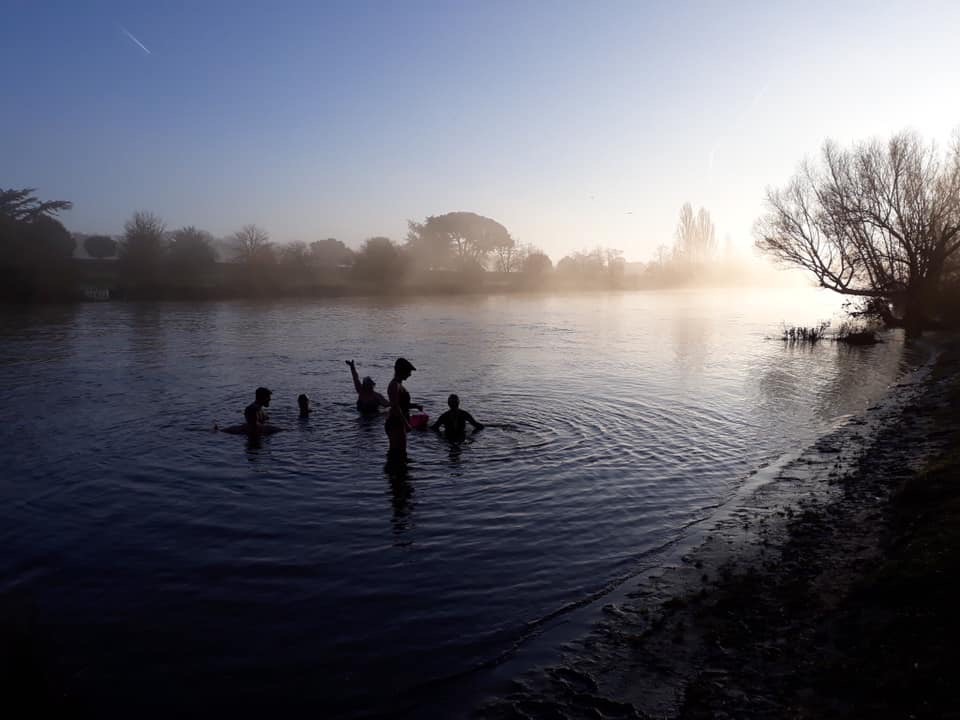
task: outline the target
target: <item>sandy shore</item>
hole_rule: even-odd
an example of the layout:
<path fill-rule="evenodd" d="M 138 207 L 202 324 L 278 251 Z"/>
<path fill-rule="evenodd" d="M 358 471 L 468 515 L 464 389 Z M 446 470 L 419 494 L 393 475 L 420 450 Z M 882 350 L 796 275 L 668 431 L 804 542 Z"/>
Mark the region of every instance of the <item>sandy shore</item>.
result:
<path fill-rule="evenodd" d="M 723 515 L 701 544 L 677 565 L 642 579 L 624 599 L 604 606 L 604 617 L 587 636 L 568 645 L 557 665 L 532 671 L 514 681 L 512 691 L 482 706 L 478 718 L 713 718 L 960 717 L 960 701 L 953 697 L 952 685 L 957 663 L 957 615 L 949 588 L 960 564 L 960 436 L 960 342 L 940 338 L 937 360 L 905 379 L 879 404 L 836 430 L 747 490 Z"/>

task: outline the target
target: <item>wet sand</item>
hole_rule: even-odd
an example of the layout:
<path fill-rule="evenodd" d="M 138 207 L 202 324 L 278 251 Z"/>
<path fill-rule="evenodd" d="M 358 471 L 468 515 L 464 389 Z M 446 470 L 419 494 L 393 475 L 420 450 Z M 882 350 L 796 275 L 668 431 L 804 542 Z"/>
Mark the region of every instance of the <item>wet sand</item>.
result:
<path fill-rule="evenodd" d="M 960 566 L 960 444 L 960 343 L 940 338 L 937 359 L 896 385 L 883 402 L 848 422 L 775 471 L 725 514 L 702 542 L 677 565 L 642 579 L 624 599 L 604 606 L 602 618 L 585 637 L 568 644 L 556 665 L 531 671 L 514 681 L 510 691 L 484 704 L 475 715 L 486 718 L 707 718 L 960 717 L 952 685 L 959 658 L 956 646 L 958 618 L 950 588 Z"/>

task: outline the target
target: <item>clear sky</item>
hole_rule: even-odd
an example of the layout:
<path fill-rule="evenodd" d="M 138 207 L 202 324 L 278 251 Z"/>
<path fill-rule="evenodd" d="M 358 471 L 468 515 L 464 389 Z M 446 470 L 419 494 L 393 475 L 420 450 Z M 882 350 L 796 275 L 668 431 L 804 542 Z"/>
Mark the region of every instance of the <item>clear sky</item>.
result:
<path fill-rule="evenodd" d="M 64 221 L 74 231 L 118 233 L 134 209 L 152 210 L 173 227 L 194 224 L 221 236 L 254 221 L 280 242 L 336 237 L 354 246 L 373 234 L 403 240 L 407 220 L 459 209 L 477 212 L 501 221 L 519 241 L 537 244 L 554 257 L 599 244 L 622 249 L 629 260 L 649 260 L 658 244 L 670 244 L 680 206 L 686 201 L 710 209 L 719 234 L 746 248 L 766 185 L 783 185 L 803 157 L 816 152 L 826 136 L 849 142 L 910 127 L 943 144 L 960 124 L 960 2 L 702 2 L 527 1 L 157 2 L 2 0 L 0 55 L 4 76 L 0 105 L 0 187 L 38 187 L 40 197 L 75 201 Z"/>

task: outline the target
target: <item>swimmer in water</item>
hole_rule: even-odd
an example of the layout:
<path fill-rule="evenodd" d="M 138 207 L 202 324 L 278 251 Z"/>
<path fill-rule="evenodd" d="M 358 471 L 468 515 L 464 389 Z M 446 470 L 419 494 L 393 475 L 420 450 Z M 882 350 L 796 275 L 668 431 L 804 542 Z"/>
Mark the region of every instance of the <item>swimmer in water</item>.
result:
<path fill-rule="evenodd" d="M 432 430 L 439 431 L 443 426 L 447 440 L 454 442 L 462 441 L 466 435 L 466 426 L 468 422 L 476 432 L 483 429 L 484 425 L 478 422 L 466 411 L 460 409 L 460 401 L 458 395 L 452 393 L 448 398 L 448 405 L 450 409 L 442 414 L 431 426 Z"/>
<path fill-rule="evenodd" d="M 282 428 L 268 424 L 269 417 L 264 408 L 269 406 L 272 393 L 268 388 L 260 387 L 255 390 L 255 401 L 246 407 L 244 411 L 245 424 L 235 425 L 222 428 L 215 424 L 213 430 L 233 434 L 245 434 L 251 436 L 256 436 L 270 434 L 280 431 Z"/>
<path fill-rule="evenodd" d="M 381 407 L 390 407 L 390 402 L 374 389 L 376 384 L 369 376 L 364 377 L 361 382 L 353 360 L 350 360 L 345 362 L 350 368 L 355 389 L 357 393 L 357 399 L 356 404 L 357 410 L 366 415 L 377 414 Z"/>
<path fill-rule="evenodd" d="M 298 396 L 299 416 L 300 419 L 308 419 L 311 412 L 310 399 L 306 394 L 301 394 Z"/>
<path fill-rule="evenodd" d="M 268 388 L 258 387 L 255 392 L 255 401 L 246 407 L 244 411 L 245 425 L 233 426 L 224 429 L 221 431 L 233 434 L 246 434 L 251 437 L 270 434 L 280 431 L 282 428 L 268 424 L 269 417 L 264 408 L 269 406 L 272 393 Z"/>

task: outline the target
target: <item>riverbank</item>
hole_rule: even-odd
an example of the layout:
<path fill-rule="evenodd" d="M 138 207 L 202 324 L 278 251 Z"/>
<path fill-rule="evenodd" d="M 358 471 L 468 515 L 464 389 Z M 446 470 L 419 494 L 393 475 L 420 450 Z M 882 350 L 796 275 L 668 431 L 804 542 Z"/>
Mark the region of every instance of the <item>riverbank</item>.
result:
<path fill-rule="evenodd" d="M 482 708 L 477 715 L 492 718 L 569 717 L 689 718 L 950 717 L 958 712 L 952 684 L 957 661 L 957 617 L 950 582 L 960 563 L 960 423 L 954 410 L 960 400 L 960 343 L 947 341 L 935 365 L 898 385 L 887 400 L 819 441 L 723 516 L 703 542 L 678 565 L 644 578 L 624 600 L 605 606 L 604 617 L 587 636 L 565 648 L 561 662 L 518 679 L 509 692 Z"/>

